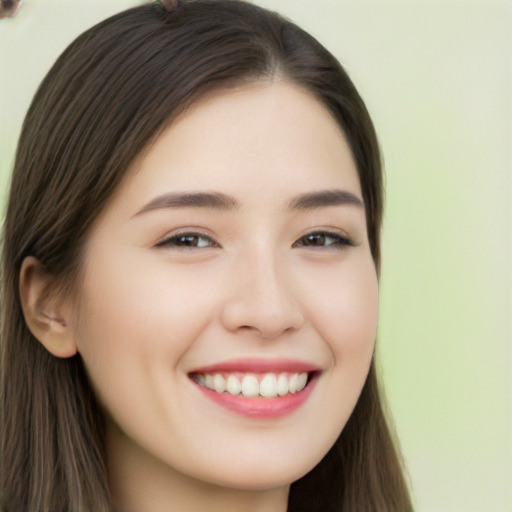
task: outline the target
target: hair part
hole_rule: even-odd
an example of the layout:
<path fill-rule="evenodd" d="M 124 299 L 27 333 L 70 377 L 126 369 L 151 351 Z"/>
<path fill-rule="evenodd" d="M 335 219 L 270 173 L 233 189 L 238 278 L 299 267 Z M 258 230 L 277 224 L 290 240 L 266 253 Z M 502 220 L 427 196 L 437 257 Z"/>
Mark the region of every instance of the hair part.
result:
<path fill-rule="evenodd" d="M 2 327 L 0 407 L 2 415 L 0 488 L 8 509 L 47 512 L 106 512 L 110 510 L 105 459 L 103 419 L 79 355 L 61 360 L 47 352 L 25 325 L 19 297 L 19 272 L 24 257 L 35 256 L 59 284 L 61 293 L 72 293 L 79 284 L 88 233 L 134 162 L 168 125 L 204 95 L 262 80 L 284 80 L 306 89 L 325 105 L 344 132 L 356 163 L 365 207 L 370 248 L 378 271 L 380 263 L 379 238 L 383 200 L 381 160 L 376 135 L 369 115 L 351 80 L 333 56 L 308 34 L 279 15 L 238 0 L 187 0 L 171 13 L 154 3 L 133 8 L 103 21 L 77 38 L 61 55 L 40 85 L 25 119 L 17 151 L 5 224 L 2 266 Z M 288 512 L 341 511 L 407 512 L 411 507 L 398 453 L 384 418 L 373 362 L 367 381 L 353 413 L 335 445 L 315 469 L 292 485 Z"/>

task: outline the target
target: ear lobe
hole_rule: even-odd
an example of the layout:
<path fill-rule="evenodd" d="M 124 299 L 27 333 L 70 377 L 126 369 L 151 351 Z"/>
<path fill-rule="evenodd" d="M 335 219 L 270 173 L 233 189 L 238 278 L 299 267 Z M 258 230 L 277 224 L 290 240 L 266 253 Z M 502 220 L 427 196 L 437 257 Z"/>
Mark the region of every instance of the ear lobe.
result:
<path fill-rule="evenodd" d="M 22 308 L 26 324 L 32 333 L 50 353 L 57 357 L 66 358 L 71 357 L 76 354 L 77 350 L 72 330 L 70 326 L 71 314 L 71 309 L 57 291 L 55 278 L 45 271 L 42 265 L 36 258 L 29 256 L 24 259 L 20 271 L 19 289 Z"/>

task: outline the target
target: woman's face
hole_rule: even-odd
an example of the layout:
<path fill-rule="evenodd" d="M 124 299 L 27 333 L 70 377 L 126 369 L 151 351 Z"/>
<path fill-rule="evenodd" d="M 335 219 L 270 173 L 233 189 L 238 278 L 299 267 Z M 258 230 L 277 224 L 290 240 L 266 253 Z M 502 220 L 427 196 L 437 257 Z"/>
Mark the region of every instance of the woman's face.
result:
<path fill-rule="evenodd" d="M 108 419 L 107 442 L 112 464 L 144 467 L 226 487 L 242 489 L 268 489 L 289 484 L 313 468 L 335 442 L 355 405 L 368 372 L 376 332 L 378 301 L 377 279 L 367 237 L 365 213 L 355 165 L 344 136 L 325 108 L 306 91 L 282 82 L 258 84 L 215 95 L 199 103 L 163 133 L 139 161 L 98 220 L 88 242 L 75 341 Z"/>

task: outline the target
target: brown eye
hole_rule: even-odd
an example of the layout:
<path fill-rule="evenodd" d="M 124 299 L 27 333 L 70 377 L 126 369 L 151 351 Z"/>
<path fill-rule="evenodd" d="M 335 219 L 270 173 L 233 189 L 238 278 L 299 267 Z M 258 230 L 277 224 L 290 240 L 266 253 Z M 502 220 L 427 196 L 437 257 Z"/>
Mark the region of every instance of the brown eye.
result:
<path fill-rule="evenodd" d="M 165 247 L 188 248 L 197 248 L 218 247 L 218 245 L 208 236 L 198 233 L 181 233 L 167 238 L 156 244 L 156 247 Z"/>
<path fill-rule="evenodd" d="M 310 233 L 302 237 L 293 244 L 293 247 L 309 247 L 313 248 L 318 247 L 322 248 L 327 247 L 340 247 L 353 245 L 349 239 L 337 233 L 325 232 L 313 232 L 315 233 Z"/>
<path fill-rule="evenodd" d="M 21 0 L 0 0 L 0 19 L 12 18 L 16 15 L 18 11 L 21 4 Z"/>
<path fill-rule="evenodd" d="M 326 242 L 328 237 L 324 234 L 311 234 L 304 237 L 303 241 L 303 245 L 314 246 L 322 246 L 326 245 Z"/>

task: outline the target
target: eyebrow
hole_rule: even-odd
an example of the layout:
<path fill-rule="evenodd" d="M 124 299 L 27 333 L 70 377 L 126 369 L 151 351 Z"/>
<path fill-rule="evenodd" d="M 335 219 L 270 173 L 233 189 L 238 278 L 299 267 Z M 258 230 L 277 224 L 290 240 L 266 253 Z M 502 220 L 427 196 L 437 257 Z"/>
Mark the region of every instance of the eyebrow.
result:
<path fill-rule="evenodd" d="M 289 210 L 307 210 L 331 206 L 350 205 L 363 208 L 365 203 L 356 195 L 346 190 L 332 189 L 312 192 L 300 195 L 292 199 L 289 205 Z"/>
<path fill-rule="evenodd" d="M 220 210 L 232 210 L 240 207 L 238 201 L 232 197 L 222 193 L 216 192 L 179 192 L 175 193 L 166 193 L 158 196 L 143 206 L 135 215 L 136 216 L 149 211 L 170 208 L 177 208 L 198 207 L 215 209 Z"/>
<path fill-rule="evenodd" d="M 171 208 L 190 208 L 194 207 L 207 208 L 218 210 L 234 210 L 240 208 L 241 204 L 233 197 L 219 192 L 174 192 L 162 194 L 153 199 L 142 207 L 134 216 L 136 216 L 150 211 Z M 288 203 L 288 210 L 308 210 L 331 206 L 350 205 L 360 207 L 365 207 L 363 202 L 357 195 L 345 190 L 333 189 L 310 192 L 296 196 Z"/>

